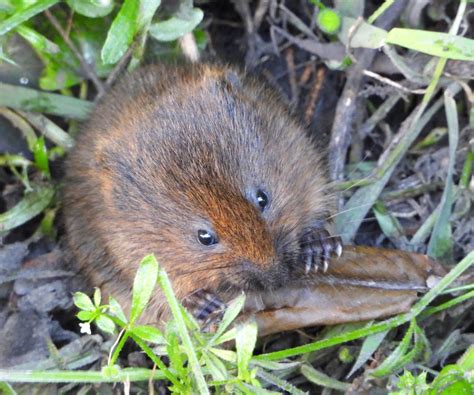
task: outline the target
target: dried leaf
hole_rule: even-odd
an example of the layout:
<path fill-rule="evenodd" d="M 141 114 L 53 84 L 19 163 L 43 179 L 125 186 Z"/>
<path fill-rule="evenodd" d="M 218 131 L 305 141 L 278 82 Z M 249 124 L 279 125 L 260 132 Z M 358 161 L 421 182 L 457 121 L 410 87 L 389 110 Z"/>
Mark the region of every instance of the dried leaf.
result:
<path fill-rule="evenodd" d="M 418 292 L 428 290 L 427 280 L 434 276 L 440 276 L 445 272 L 438 264 L 425 255 L 415 254 L 394 250 L 365 247 L 346 246 L 341 257 L 333 261 L 327 273 L 315 273 L 300 280 L 291 282 L 288 287 L 268 293 L 256 292 L 247 294 L 244 318 L 255 313 L 259 329 L 259 336 L 311 326 L 335 324 L 376 319 L 404 312 L 408 310 L 417 297 Z"/>

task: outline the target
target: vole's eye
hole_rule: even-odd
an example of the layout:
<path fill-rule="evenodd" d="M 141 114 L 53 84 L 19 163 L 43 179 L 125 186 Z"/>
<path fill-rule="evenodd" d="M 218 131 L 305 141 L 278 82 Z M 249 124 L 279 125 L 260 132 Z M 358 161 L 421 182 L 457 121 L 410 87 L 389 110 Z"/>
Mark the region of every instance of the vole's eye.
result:
<path fill-rule="evenodd" d="M 205 246 L 209 246 L 218 243 L 218 241 L 215 235 L 206 230 L 202 229 L 198 230 L 198 239 L 201 244 Z"/>
<path fill-rule="evenodd" d="M 264 191 L 260 190 L 258 190 L 256 196 L 257 202 L 259 207 L 262 212 L 268 204 L 268 200 L 269 200 L 267 195 Z"/>

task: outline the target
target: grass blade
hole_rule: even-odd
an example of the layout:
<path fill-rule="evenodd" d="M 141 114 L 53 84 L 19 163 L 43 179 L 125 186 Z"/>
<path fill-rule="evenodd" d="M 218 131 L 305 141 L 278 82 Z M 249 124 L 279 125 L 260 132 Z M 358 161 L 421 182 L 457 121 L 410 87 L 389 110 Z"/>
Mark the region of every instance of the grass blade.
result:
<path fill-rule="evenodd" d="M 134 381 L 147 381 L 151 378 L 155 380 L 161 380 L 165 379 L 165 375 L 161 371 L 141 368 L 126 368 L 118 371 L 117 375 L 112 377 L 103 375 L 102 372 L 90 371 L 61 371 L 57 370 L 45 371 L 36 371 L 0 370 L 0 380 L 12 383 L 80 383 L 119 383 L 125 380 Z"/>
<path fill-rule="evenodd" d="M 61 116 L 67 118 L 79 120 L 83 120 L 87 119 L 93 107 L 93 103 L 64 95 L 43 92 L 29 88 L 11 85 L 0 82 L 0 106 L 13 108 L 27 111 L 40 112 Z"/>
<path fill-rule="evenodd" d="M 385 338 L 388 332 L 389 331 L 385 331 L 369 336 L 365 339 L 362 346 L 358 357 L 351 370 L 346 377 L 350 377 L 360 368 L 365 364 L 377 349 Z"/>
<path fill-rule="evenodd" d="M 196 382 L 198 392 L 201 394 L 209 394 L 209 390 L 206 383 L 189 334 L 185 322 L 180 305 L 172 289 L 171 283 L 166 273 L 163 269 L 159 268 L 158 275 L 158 282 L 166 298 L 175 321 L 176 321 L 177 329 L 183 343 L 183 347 L 188 357 L 189 363 Z"/>
<path fill-rule="evenodd" d="M 59 0 L 41 0 L 37 1 L 30 6 L 22 10 L 17 10 L 12 16 L 5 20 L 0 23 L 0 36 L 3 35 L 16 27 L 20 24 L 38 14 L 49 8 L 59 2 Z"/>
<path fill-rule="evenodd" d="M 446 177 L 446 182 L 440 204 L 440 209 L 428 246 L 428 255 L 438 259 L 451 262 L 453 257 L 453 246 L 452 233 L 450 221 L 454 193 L 453 192 L 453 176 L 456 159 L 456 150 L 458 145 L 459 135 L 459 126 L 456 105 L 453 95 L 448 89 L 444 92 L 445 107 L 447 119 L 449 136 L 449 158 L 448 169 Z"/>
<path fill-rule="evenodd" d="M 25 223 L 40 214 L 50 203 L 54 195 L 54 190 L 49 187 L 36 187 L 32 192 L 26 193 L 22 200 L 7 212 L 0 214 L 0 232 L 11 230 Z"/>
<path fill-rule="evenodd" d="M 324 387 L 333 389 L 341 391 L 347 391 L 350 387 L 350 383 L 344 383 L 340 381 L 336 380 L 325 374 L 319 371 L 308 365 L 303 365 L 301 368 L 301 373 L 311 382 Z"/>
<path fill-rule="evenodd" d="M 474 61 L 474 40 L 446 33 L 412 29 L 398 28 L 391 29 L 386 38 L 387 43 L 397 45 L 434 56 L 450 59 L 466 61 Z"/>

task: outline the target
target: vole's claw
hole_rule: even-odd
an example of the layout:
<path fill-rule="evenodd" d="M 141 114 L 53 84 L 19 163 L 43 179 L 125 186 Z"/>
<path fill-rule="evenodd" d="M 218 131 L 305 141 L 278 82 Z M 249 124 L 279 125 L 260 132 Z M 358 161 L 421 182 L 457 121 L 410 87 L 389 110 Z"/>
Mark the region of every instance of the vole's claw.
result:
<path fill-rule="evenodd" d="M 340 257 L 342 253 L 342 240 L 337 236 L 331 236 L 326 229 L 313 229 L 308 232 L 306 232 L 301 241 L 301 259 L 305 265 L 305 273 L 307 274 L 314 268 L 315 271 L 321 270 L 323 273 L 327 271 L 332 256 Z"/>
<path fill-rule="evenodd" d="M 223 315 L 227 305 L 214 293 L 208 290 L 203 289 L 199 289 L 187 297 L 186 297 L 182 304 L 188 309 L 199 323 L 202 329 L 208 331 L 215 325 L 219 323 Z"/>

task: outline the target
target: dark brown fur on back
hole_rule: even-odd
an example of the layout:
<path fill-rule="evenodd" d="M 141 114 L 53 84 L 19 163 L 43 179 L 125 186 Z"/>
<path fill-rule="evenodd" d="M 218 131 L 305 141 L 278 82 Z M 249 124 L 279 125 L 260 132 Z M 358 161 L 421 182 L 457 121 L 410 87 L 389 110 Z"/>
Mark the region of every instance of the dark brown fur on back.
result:
<path fill-rule="evenodd" d="M 171 278 L 177 294 L 181 299 L 203 286 L 227 296 L 239 290 L 280 287 L 299 269 L 296 262 L 301 234 L 308 227 L 323 224 L 332 208 L 325 190 L 327 185 L 318 153 L 301 128 L 291 118 L 275 98 L 259 83 L 230 67 L 207 65 L 194 66 L 153 66 L 125 78 L 99 105 L 77 141 L 76 147 L 69 157 L 64 192 L 64 211 L 68 247 L 74 259 L 95 285 L 116 297 L 124 306 L 129 306 L 131 287 L 138 263 L 146 254 L 154 253 Z M 163 297 L 158 290 L 147 312 L 145 322 L 159 321 Z M 197 230 L 213 229 L 218 238 L 218 244 L 206 247 L 197 241 Z M 270 200 L 267 208 L 261 213 L 255 199 L 256 190 L 264 190 Z"/>

